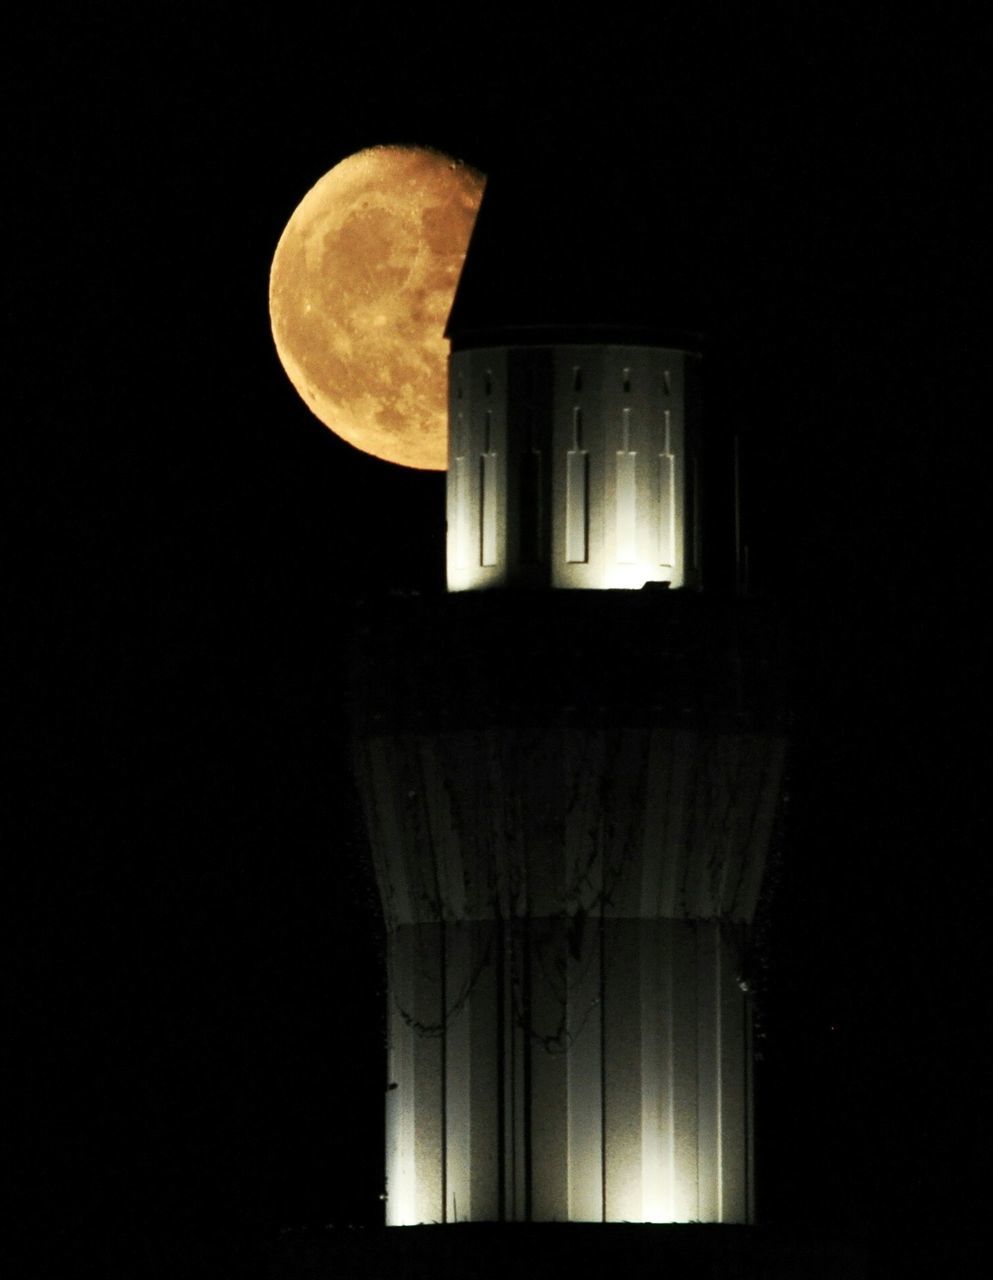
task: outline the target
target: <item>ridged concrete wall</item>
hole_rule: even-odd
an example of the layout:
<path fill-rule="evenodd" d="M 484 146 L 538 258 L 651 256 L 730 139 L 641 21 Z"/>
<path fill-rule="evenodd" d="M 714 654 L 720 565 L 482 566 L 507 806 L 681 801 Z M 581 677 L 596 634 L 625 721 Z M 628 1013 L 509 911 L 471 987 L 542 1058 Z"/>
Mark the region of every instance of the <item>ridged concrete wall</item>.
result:
<path fill-rule="evenodd" d="M 601 918 L 580 929 L 562 917 L 399 926 L 389 937 L 390 1034 L 387 1142 L 388 1222 L 394 1225 L 447 1221 L 748 1221 L 752 1213 L 749 1014 L 739 984 L 740 938 L 713 922 Z"/>
<path fill-rule="evenodd" d="M 356 765 L 388 928 L 389 1086 L 387 1093 L 387 1221 L 393 1225 L 462 1220 L 745 1222 L 752 1217 L 750 1014 L 739 983 L 745 931 L 754 911 L 782 774 L 784 743 L 781 734 L 650 725 L 577 728 L 565 724 L 369 734 L 356 739 Z"/>

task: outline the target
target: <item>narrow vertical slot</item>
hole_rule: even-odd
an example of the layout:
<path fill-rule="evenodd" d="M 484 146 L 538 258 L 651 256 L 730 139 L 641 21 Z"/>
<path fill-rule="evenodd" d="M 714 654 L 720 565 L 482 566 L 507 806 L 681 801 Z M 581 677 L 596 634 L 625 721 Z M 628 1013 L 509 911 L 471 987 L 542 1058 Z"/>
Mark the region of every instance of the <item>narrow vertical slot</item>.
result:
<path fill-rule="evenodd" d="M 608 1189 L 607 1170 L 608 1137 L 607 1052 L 607 1002 L 605 924 L 602 899 L 599 914 L 598 944 L 599 948 L 599 993 L 600 997 L 599 1060 L 601 1111 L 600 1152 L 601 1222 L 607 1222 L 607 1193 Z"/>
<path fill-rule="evenodd" d="M 497 1217 L 500 1222 L 507 1221 L 507 1096 L 508 1092 L 507 1069 L 508 1054 L 505 1011 L 506 993 L 506 947 L 505 924 L 499 917 L 496 922 L 496 1033 L 497 1125 Z"/>
<path fill-rule="evenodd" d="M 498 512 L 497 507 L 497 454 L 492 448 L 492 413 L 487 409 L 484 419 L 484 449 L 480 457 L 480 564 L 484 567 L 496 566 L 497 561 Z"/>
<path fill-rule="evenodd" d="M 632 564 L 637 561 L 637 497 L 636 474 L 637 453 L 630 448 L 631 437 L 630 408 L 625 407 L 622 411 L 622 448 L 616 453 L 616 492 L 615 496 L 616 538 L 616 558 L 619 563 Z"/>
<path fill-rule="evenodd" d="M 462 456 L 456 456 L 454 463 L 455 510 L 454 515 L 454 562 L 456 567 L 462 569 L 467 568 L 466 535 L 467 512 L 466 507 L 466 459 Z"/>
<path fill-rule="evenodd" d="M 663 448 L 659 455 L 658 525 L 659 533 L 659 565 L 672 568 L 674 562 L 675 528 L 674 461 L 671 450 L 671 411 L 667 409 L 664 412 L 664 431 Z"/>
<path fill-rule="evenodd" d="M 456 568 L 466 569 L 468 560 L 468 540 L 466 535 L 469 518 L 467 485 L 468 471 L 465 449 L 465 416 L 461 411 L 457 414 L 454 434 L 453 485 L 455 496 L 453 518 L 453 560 Z M 461 379 L 456 392 L 461 399 Z"/>
<path fill-rule="evenodd" d="M 522 1219 L 529 1223 L 532 1219 L 533 1193 L 533 1073 L 532 1068 L 533 1034 L 527 1034 L 522 1037 L 522 1173 Z M 531 929 L 530 919 L 526 919 L 523 926 L 521 1000 L 524 1027 L 530 1029 L 533 1025 Z"/>
<path fill-rule="evenodd" d="M 582 413 L 578 407 L 573 410 L 573 444 L 567 455 L 566 482 L 566 560 L 570 563 L 586 563 L 588 559 L 588 500 L 589 496 L 588 455 L 582 444 Z"/>
<path fill-rule="evenodd" d="M 446 926 L 443 920 L 439 926 L 440 932 L 440 1006 L 442 1029 L 440 1037 L 440 1061 L 439 1070 L 441 1095 L 440 1100 L 441 1121 L 440 1126 L 441 1149 L 440 1154 L 442 1223 L 448 1223 L 448 1079 L 447 972 L 448 964 Z"/>

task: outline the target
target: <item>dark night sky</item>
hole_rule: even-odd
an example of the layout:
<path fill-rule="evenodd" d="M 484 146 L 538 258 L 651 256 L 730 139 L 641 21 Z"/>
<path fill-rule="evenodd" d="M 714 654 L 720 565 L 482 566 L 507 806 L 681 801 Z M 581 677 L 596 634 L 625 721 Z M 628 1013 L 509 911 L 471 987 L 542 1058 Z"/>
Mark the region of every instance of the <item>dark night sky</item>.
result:
<path fill-rule="evenodd" d="M 14 1028 L 15 1184 L 28 1191 L 40 1240 L 101 1257 L 105 1275 L 144 1275 L 166 1239 L 256 1242 L 287 1223 L 375 1223 L 380 1217 L 382 1051 L 376 918 L 344 759 L 341 654 L 354 600 L 364 592 L 441 587 L 444 477 L 403 471 L 354 453 L 310 417 L 281 372 L 269 336 L 265 289 L 273 246 L 301 194 L 341 157 L 375 142 L 429 142 L 496 174 L 548 153 L 582 190 L 621 173 L 632 199 L 694 203 L 712 287 L 712 401 L 750 436 L 757 577 L 792 613 L 798 658 L 796 750 L 781 883 L 770 913 L 760 1106 L 765 1212 L 774 1221 L 950 1220 L 975 1206 L 968 1169 L 985 988 L 975 815 L 981 786 L 977 678 L 983 647 L 967 608 L 983 514 L 976 369 L 983 365 L 976 283 L 986 256 L 971 196 L 989 188 L 980 84 L 989 62 L 969 5 L 896 24 L 882 7 L 761 6 L 710 21 L 698 5 L 661 6 L 645 30 L 622 8 L 593 26 L 562 10 L 419 11 L 405 22 L 367 5 L 330 6 L 319 25 L 217 5 L 89 5 L 23 18 L 3 71 L 14 197 L 8 204 L 5 474 L 14 529 L 5 556 L 10 802 L 5 807 Z"/>

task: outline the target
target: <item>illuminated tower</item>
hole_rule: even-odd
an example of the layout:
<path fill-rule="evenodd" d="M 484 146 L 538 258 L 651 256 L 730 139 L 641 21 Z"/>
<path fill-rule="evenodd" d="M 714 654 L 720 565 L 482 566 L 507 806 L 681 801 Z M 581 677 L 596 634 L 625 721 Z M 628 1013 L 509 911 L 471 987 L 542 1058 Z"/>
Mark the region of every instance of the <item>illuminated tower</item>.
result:
<path fill-rule="evenodd" d="M 469 1221 L 749 1222 L 754 1214 L 751 1031 L 744 958 L 780 789 L 785 748 L 778 629 L 769 608 L 732 590 L 710 592 L 703 503 L 734 502 L 733 485 L 720 492 L 702 420 L 698 344 L 673 329 L 479 319 L 457 306 L 451 323 L 448 596 L 391 601 L 367 618 L 356 665 L 354 758 L 388 927 L 387 1224 Z"/>

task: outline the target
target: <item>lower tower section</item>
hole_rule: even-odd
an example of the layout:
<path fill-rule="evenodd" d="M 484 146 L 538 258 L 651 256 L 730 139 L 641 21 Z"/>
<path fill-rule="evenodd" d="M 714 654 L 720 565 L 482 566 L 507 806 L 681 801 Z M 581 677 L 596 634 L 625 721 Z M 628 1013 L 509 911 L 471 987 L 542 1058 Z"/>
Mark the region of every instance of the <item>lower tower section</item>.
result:
<path fill-rule="evenodd" d="M 746 1222 L 753 1218 L 751 1033 L 746 981 L 748 939 L 781 784 L 786 743 L 776 620 L 754 602 L 709 599 L 680 592 L 560 592 L 544 594 L 472 593 L 435 602 L 396 601 L 364 626 L 354 659 L 355 761 L 386 919 L 388 971 L 387 1222 L 394 1225 L 453 1221 Z"/>
<path fill-rule="evenodd" d="M 601 916 L 579 927 L 567 916 L 397 926 L 389 938 L 390 1007 L 387 1109 L 387 1220 L 391 1225 L 467 1221 L 626 1222 L 748 1222 L 753 1212 L 750 1116 L 751 1066 L 749 1011 L 741 987 L 741 938 L 716 921 L 620 919 Z"/>

